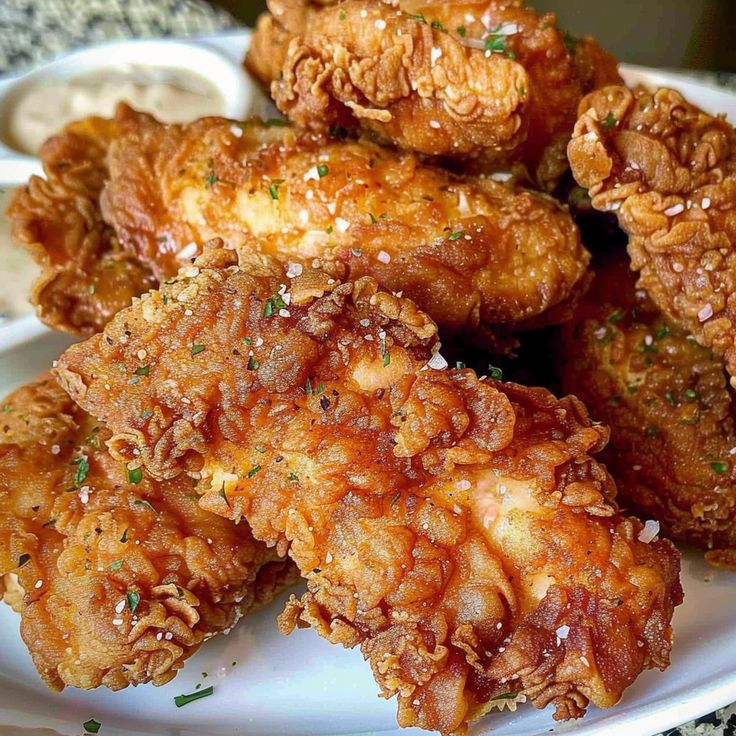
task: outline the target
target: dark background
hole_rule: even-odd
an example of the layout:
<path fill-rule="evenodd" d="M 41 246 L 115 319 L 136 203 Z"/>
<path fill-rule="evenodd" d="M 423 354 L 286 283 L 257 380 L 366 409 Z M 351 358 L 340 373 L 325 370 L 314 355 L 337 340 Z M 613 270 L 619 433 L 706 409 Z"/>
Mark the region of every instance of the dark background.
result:
<path fill-rule="evenodd" d="M 736 72 L 736 0 L 614 0 L 610 2 L 592 0 L 530 0 L 529 4 L 542 11 L 551 10 L 557 12 L 561 25 L 575 35 L 593 35 L 622 61 L 652 66 L 704 68 Z M 214 0 L 217 4 L 225 8 L 242 21 L 251 24 L 265 5 L 264 0 Z"/>

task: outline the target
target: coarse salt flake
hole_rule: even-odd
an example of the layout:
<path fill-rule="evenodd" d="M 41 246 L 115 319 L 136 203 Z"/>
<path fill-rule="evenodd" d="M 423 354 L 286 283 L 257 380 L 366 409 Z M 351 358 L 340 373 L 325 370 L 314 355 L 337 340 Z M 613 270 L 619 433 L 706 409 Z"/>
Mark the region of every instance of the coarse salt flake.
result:
<path fill-rule="evenodd" d="M 286 274 L 287 278 L 295 278 L 303 273 L 303 265 L 299 263 L 295 263 L 289 262 L 288 267 Z"/>
<path fill-rule="evenodd" d="M 125 599 L 121 599 L 116 605 L 115 608 L 115 612 L 118 614 L 122 613 L 125 607 L 126 603 Z"/>
<path fill-rule="evenodd" d="M 60 445 L 56 444 L 51 446 L 51 453 L 54 455 L 58 455 L 61 450 Z"/>
<path fill-rule="evenodd" d="M 385 20 L 378 18 L 374 23 L 375 28 L 379 30 L 385 30 L 386 26 L 387 25 Z"/>
<path fill-rule="evenodd" d="M 570 629 L 569 625 L 562 625 L 557 629 L 555 633 L 559 639 L 563 640 L 567 639 Z"/>
<path fill-rule="evenodd" d="M 431 64 L 434 66 L 437 61 L 442 55 L 442 50 L 436 47 L 432 47 L 430 55 L 431 59 Z"/>
<path fill-rule="evenodd" d="M 466 479 L 464 479 L 458 482 L 457 481 L 456 488 L 460 491 L 466 491 L 470 489 L 472 485 L 470 481 Z"/>
<path fill-rule="evenodd" d="M 439 352 L 434 354 L 428 362 L 427 365 L 431 368 L 435 370 L 445 370 L 448 366 L 448 362 Z"/>
<path fill-rule="evenodd" d="M 237 138 L 241 138 L 243 134 L 243 131 L 241 127 L 236 125 L 231 125 L 230 130 L 231 134 Z"/>
<path fill-rule="evenodd" d="M 196 242 L 190 242 L 181 249 L 177 255 L 178 260 L 185 260 L 196 256 L 198 249 Z"/>
<path fill-rule="evenodd" d="M 701 202 L 701 207 L 703 210 L 707 210 L 711 205 L 711 199 L 707 197 L 704 197 Z"/>
<path fill-rule="evenodd" d="M 282 317 L 287 318 L 291 316 L 291 314 L 289 310 L 282 308 L 280 308 L 278 314 Z"/>
<path fill-rule="evenodd" d="M 430 127 L 434 129 L 440 129 L 441 125 L 439 121 L 435 120 L 431 120 L 429 123 Z"/>
<path fill-rule="evenodd" d="M 705 322 L 713 316 L 713 310 L 712 305 L 708 302 L 698 313 L 698 318 L 700 322 Z"/>
<path fill-rule="evenodd" d="M 685 209 L 684 204 L 679 203 L 672 206 L 664 211 L 665 216 L 672 217 L 681 214 Z"/>
<path fill-rule="evenodd" d="M 390 254 L 383 250 L 382 250 L 378 252 L 377 257 L 378 260 L 383 263 L 386 264 L 390 263 L 391 259 L 391 258 Z"/>
<path fill-rule="evenodd" d="M 644 527 L 638 536 L 639 541 L 647 544 L 654 540 L 660 530 L 660 525 L 658 521 L 654 520 L 647 520 L 644 525 Z"/>
<path fill-rule="evenodd" d="M 43 586 L 43 580 L 39 579 L 35 584 L 34 588 L 39 589 Z"/>
<path fill-rule="evenodd" d="M 335 221 L 336 226 L 339 232 L 343 233 L 347 231 L 350 227 L 351 223 L 341 217 L 337 217 Z"/>

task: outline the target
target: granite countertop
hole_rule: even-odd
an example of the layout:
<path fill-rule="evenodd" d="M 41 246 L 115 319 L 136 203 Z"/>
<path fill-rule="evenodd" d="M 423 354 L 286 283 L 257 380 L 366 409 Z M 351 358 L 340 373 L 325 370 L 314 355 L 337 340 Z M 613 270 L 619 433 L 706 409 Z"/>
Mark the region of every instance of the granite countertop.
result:
<path fill-rule="evenodd" d="M 201 0 L 44 0 L 0 0 L 0 75 L 26 70 L 71 48 L 118 38 L 200 35 L 238 28 L 238 23 L 229 14 Z M 682 726 L 666 731 L 660 736 L 736 736 L 736 704 Z M 716 73 L 692 73 L 699 78 L 736 89 L 736 75 Z"/>

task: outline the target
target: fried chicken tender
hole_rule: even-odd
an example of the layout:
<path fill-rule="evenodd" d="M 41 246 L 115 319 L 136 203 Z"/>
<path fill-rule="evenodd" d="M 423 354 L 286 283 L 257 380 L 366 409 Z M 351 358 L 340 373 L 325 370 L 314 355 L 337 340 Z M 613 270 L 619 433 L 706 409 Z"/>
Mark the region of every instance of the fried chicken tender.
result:
<path fill-rule="evenodd" d="M 579 42 L 557 28 L 554 14 L 539 15 L 518 0 L 442 1 L 422 0 L 348 0 L 326 3 L 303 0 L 268 0 L 269 11 L 260 17 L 246 60 L 246 67 L 267 87 L 280 110 L 300 127 L 324 133 L 332 126 L 359 127 L 381 139 L 424 154 L 457 159 L 485 170 L 522 163 L 539 183 L 551 186 L 567 168 L 565 153 L 582 96 L 596 85 L 620 83 L 616 62 L 590 39 Z"/>
<path fill-rule="evenodd" d="M 462 734 L 468 722 L 505 703 L 529 700 L 540 708 L 553 702 L 558 720 L 582 715 L 589 700 L 599 706 L 612 706 L 644 667 L 667 667 L 671 641 L 670 616 L 681 599 L 678 553 L 667 540 L 639 541 L 641 522 L 618 515 L 611 478 L 592 456 L 606 443 L 607 429 L 591 424 L 581 403 L 572 397 L 559 401 L 546 391 L 480 379 L 470 370 L 447 371 L 436 349 L 436 327 L 412 302 L 381 291 L 371 277 L 341 284 L 310 268 L 291 279 L 276 262 L 217 249 L 208 251 L 178 277 L 116 316 L 102 334 L 69 349 L 61 358 L 56 372 L 71 395 L 112 427 L 111 451 L 121 462 L 138 458 L 158 477 L 173 478 L 184 472 L 199 473 L 203 507 L 228 518 L 247 520 L 257 538 L 292 556 L 309 583 L 306 595 L 291 600 L 280 621 L 284 632 L 308 624 L 332 642 L 361 648 L 385 697 L 398 696 L 400 725 Z M 128 379 L 146 365 L 147 375 L 133 386 Z"/>
<path fill-rule="evenodd" d="M 253 120 L 239 124 L 211 117 L 185 126 L 167 126 L 122 106 L 114 123 L 115 135 L 99 140 L 90 121 L 87 155 L 96 159 L 95 167 L 107 169 L 105 189 L 89 207 L 97 209 L 94 218 L 113 228 L 118 242 L 133 259 L 149 268 L 159 281 L 170 277 L 197 251 L 197 244 L 219 236 L 229 244 L 261 251 L 301 266 L 318 258 L 339 277 L 374 276 L 385 288 L 410 296 L 449 333 L 486 325 L 513 323 L 531 319 L 566 301 L 584 276 L 589 258 L 570 215 L 551 199 L 522 190 L 514 191 L 484 177 L 461 177 L 421 164 L 414 154 L 398 154 L 374 144 L 333 140 Z M 46 236 L 47 201 L 29 201 L 46 183 L 36 179 L 10 210 L 23 242 L 38 250 L 56 247 Z M 87 297 L 93 318 L 83 323 L 54 314 L 50 323 L 85 336 L 101 329 L 111 316 L 109 310 L 95 311 L 102 287 Z M 45 150 L 65 149 L 65 137 L 77 142 L 79 125 Z M 87 286 L 100 286 L 75 268 L 83 296 Z M 126 301 L 140 284 L 133 279 L 119 295 Z M 70 249 L 78 231 L 71 229 L 65 237 Z M 99 258 L 104 262 L 106 243 L 101 241 Z M 91 275 L 109 273 L 95 267 Z M 58 202 L 47 215 L 54 219 Z"/>
<path fill-rule="evenodd" d="M 117 128 L 113 122 L 98 117 L 68 124 L 63 135 L 51 137 L 38 152 L 44 166 L 45 178 L 33 176 L 26 187 L 17 192 L 7 212 L 13 226 L 13 236 L 28 249 L 43 270 L 30 295 L 40 319 L 51 327 L 60 327 L 76 335 L 94 334 L 119 310 L 130 305 L 131 298 L 157 285 L 149 268 L 133 253 L 122 248 L 114 235 L 113 229 L 102 219 L 99 208 L 99 197 L 107 176 L 106 153 Z"/>
<path fill-rule="evenodd" d="M 661 89 L 653 93 L 641 88 L 608 87 L 585 98 L 568 155 L 578 184 L 590 190 L 593 204 L 599 210 L 616 211 L 622 228 L 628 235 L 633 268 L 640 273 L 639 284 L 668 318 L 684 328 L 702 344 L 725 358 L 732 385 L 736 387 L 736 252 L 733 247 L 736 237 L 736 132 L 725 119 L 704 113 L 673 90 Z"/>
<path fill-rule="evenodd" d="M 104 447 L 110 432 L 76 406 L 49 375 L 11 394 L 4 402 L 0 446 L 0 577 L 16 575 L 21 588 L 10 601 L 21 614 L 21 633 L 42 678 L 54 691 L 69 686 L 92 688 L 103 685 L 115 690 L 147 682 L 167 683 L 206 639 L 230 629 L 239 618 L 257 604 L 264 603 L 295 577 L 294 567 L 254 540 L 246 524 L 237 525 L 199 508 L 189 477 L 157 482 L 113 459 Z"/>
<path fill-rule="evenodd" d="M 732 398 L 722 361 L 709 350 L 698 345 L 686 331 L 666 319 L 642 290 L 636 290 L 627 257 L 606 258 L 597 268 L 594 285 L 571 322 L 563 326 L 559 346 L 563 389 L 576 395 L 590 408 L 593 416 L 611 427 L 611 442 L 601 456 L 615 478 L 621 499 L 644 517 L 659 520 L 664 532 L 673 539 L 694 544 L 706 550 L 706 559 L 714 565 L 736 568 L 736 474 L 731 451 L 736 445 L 736 430 Z"/>

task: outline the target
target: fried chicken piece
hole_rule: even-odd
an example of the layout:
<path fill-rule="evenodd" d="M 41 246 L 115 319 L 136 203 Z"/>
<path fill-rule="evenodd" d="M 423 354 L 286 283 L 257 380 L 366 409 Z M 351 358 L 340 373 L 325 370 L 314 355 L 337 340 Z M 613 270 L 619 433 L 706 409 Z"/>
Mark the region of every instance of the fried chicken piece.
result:
<path fill-rule="evenodd" d="M 96 158 L 95 166 L 108 169 L 103 193 L 94 203 L 95 217 L 113 228 L 122 247 L 161 280 L 171 277 L 209 238 L 222 237 L 231 245 L 247 246 L 303 266 L 318 258 L 339 277 L 373 276 L 388 289 L 410 296 L 449 333 L 486 325 L 513 323 L 534 318 L 568 299 L 584 275 L 589 258 L 570 215 L 552 200 L 523 190 L 513 191 L 487 178 L 458 177 L 440 169 L 423 165 L 413 154 L 398 154 L 374 144 L 332 140 L 253 120 L 242 124 L 211 117 L 186 126 L 164 126 L 149 116 L 120 107 L 111 144 L 91 137 L 87 146 L 88 155 Z M 44 201 L 29 203 L 24 194 L 10 211 L 29 244 L 42 251 L 46 247 Z M 107 309 L 85 324 L 54 319 L 74 333 L 88 335 L 102 328 L 111 315 Z M 101 288 L 89 296 L 89 311 L 94 312 Z M 45 182 L 33 179 L 30 192 L 41 190 Z M 76 130 L 57 138 L 57 149 L 68 135 L 77 140 Z M 97 283 L 77 274 L 85 289 Z M 65 236 L 70 243 L 76 236 L 74 229 Z M 101 242 L 101 259 L 107 246 Z"/>
<path fill-rule="evenodd" d="M 580 43 L 557 28 L 554 14 L 539 15 L 518 0 L 464 2 L 352 0 L 324 3 L 307 0 L 268 0 L 269 12 L 260 17 L 246 60 L 246 67 L 268 88 L 279 109 L 299 126 L 321 133 L 336 125 L 368 131 L 381 139 L 420 153 L 454 159 L 487 170 L 521 162 L 541 185 L 551 187 L 567 167 L 565 153 L 582 96 L 599 84 L 620 83 L 616 62 L 589 38 Z"/>
<path fill-rule="evenodd" d="M 661 89 L 653 93 L 641 88 L 608 87 L 585 98 L 569 152 L 573 172 L 580 185 L 590 190 L 593 204 L 599 210 L 616 211 L 622 228 L 629 236 L 629 251 L 634 269 L 640 272 L 639 284 L 667 317 L 685 329 L 703 345 L 725 359 L 732 385 L 736 386 L 736 303 L 733 296 L 736 286 L 736 252 L 732 245 L 736 240 L 736 132 L 723 118 L 706 115 L 673 90 Z"/>
<path fill-rule="evenodd" d="M 736 469 L 732 460 L 732 448 L 736 447 L 736 431 L 732 399 L 722 361 L 709 350 L 698 345 L 686 331 L 667 320 L 642 290 L 636 290 L 627 257 L 608 257 L 596 269 L 594 285 L 571 322 L 562 327 L 559 348 L 563 389 L 578 396 L 591 410 L 593 416 L 611 427 L 611 442 L 601 456 L 615 478 L 621 499 L 643 517 L 658 520 L 668 537 L 706 549 L 706 559 L 714 565 L 736 568 Z"/>
<path fill-rule="evenodd" d="M 6 213 L 13 224 L 13 236 L 28 249 L 43 270 L 30 296 L 41 320 L 51 327 L 57 327 L 78 335 L 94 334 L 119 310 L 130 305 L 131 299 L 156 285 L 149 268 L 130 252 L 120 246 L 110 226 L 103 221 L 99 209 L 99 197 L 107 176 L 106 153 L 117 128 L 113 122 L 98 117 L 69 124 L 62 135 L 51 137 L 38 152 L 44 166 L 45 178 L 33 176 L 26 187 L 18 191 Z"/>
<path fill-rule="evenodd" d="M 462 734 L 467 722 L 508 701 L 529 700 L 539 707 L 554 703 L 558 720 L 582 715 L 589 700 L 599 706 L 612 706 L 644 667 L 667 667 L 671 640 L 670 615 L 681 599 L 678 553 L 667 540 L 639 541 L 641 522 L 617 514 L 611 477 L 592 455 L 606 443 L 607 429 L 590 424 L 583 406 L 574 397 L 558 401 L 546 391 L 480 379 L 470 370 L 446 371 L 435 352 L 435 325 L 411 302 L 379 290 L 372 278 L 339 284 L 323 272 L 307 269 L 292 279 L 273 261 L 212 249 L 174 280 L 117 315 L 102 334 L 69 349 L 58 362 L 58 376 L 74 397 L 113 428 L 112 453 L 123 462 L 138 457 L 157 477 L 177 477 L 183 471 L 199 473 L 203 507 L 227 517 L 249 521 L 256 537 L 291 555 L 308 581 L 308 593 L 291 600 L 280 621 L 284 632 L 308 624 L 332 642 L 361 648 L 385 697 L 398 695 L 400 725 Z M 128 378 L 145 367 L 147 375 L 133 386 Z"/>
<path fill-rule="evenodd" d="M 256 604 L 265 603 L 296 576 L 294 567 L 254 540 L 246 524 L 237 525 L 199 508 L 190 478 L 183 475 L 174 480 L 152 481 L 139 470 L 129 470 L 104 449 L 110 432 L 76 406 L 49 375 L 11 394 L 4 402 L 0 446 L 0 573 L 12 586 L 14 573 L 21 586 L 9 600 L 21 614 L 21 633 L 42 678 L 54 691 L 69 686 L 92 688 L 103 685 L 115 690 L 147 682 L 159 685 L 169 682 L 204 640 L 229 629 Z"/>

